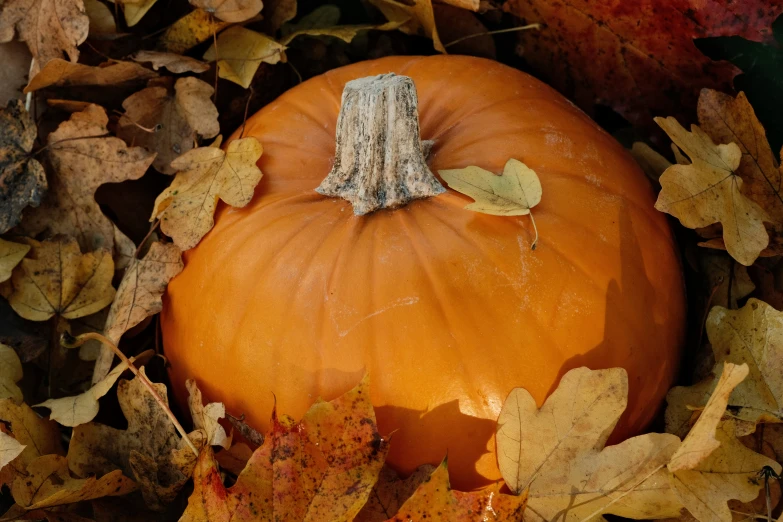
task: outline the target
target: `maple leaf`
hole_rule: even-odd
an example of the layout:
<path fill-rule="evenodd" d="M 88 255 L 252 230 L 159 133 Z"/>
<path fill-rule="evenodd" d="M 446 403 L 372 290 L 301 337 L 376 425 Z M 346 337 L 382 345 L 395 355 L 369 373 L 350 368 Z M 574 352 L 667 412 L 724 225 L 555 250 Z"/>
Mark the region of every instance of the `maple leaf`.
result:
<path fill-rule="evenodd" d="M 692 164 L 688 165 L 677 164 L 667 169 L 660 178 L 662 188 L 654 208 L 678 218 L 683 225 L 689 228 L 699 228 L 720 222 L 723 226 L 723 235 L 726 247 L 730 255 L 743 265 L 750 266 L 770 241 L 762 221 L 770 220 L 761 207 L 742 193 L 743 180 L 735 173 L 742 156 L 740 148 L 734 143 L 715 145 L 707 134 L 694 124 L 691 132 L 686 131 L 673 117 L 659 118 L 655 120 L 666 132 L 675 144 L 690 157 Z"/>
<path fill-rule="evenodd" d="M 733 309 L 737 308 L 737 301 L 747 296 L 756 288 L 749 275 L 746 267 L 737 263 L 731 258 L 721 253 L 709 253 L 700 255 L 699 264 L 706 277 L 707 283 L 712 296 L 709 307 L 720 304 Z"/>
<path fill-rule="evenodd" d="M 531 23 L 542 23 L 542 30 L 522 32 L 519 36 L 525 59 L 557 88 L 588 111 L 597 103 L 608 104 L 634 125 L 651 126 L 653 114 L 669 114 L 689 118 L 701 88 L 708 87 L 725 91 L 731 91 L 731 80 L 739 70 L 725 61 L 712 61 L 697 49 L 693 39 L 713 36 L 736 35 L 755 41 L 765 41 L 771 38 L 770 24 L 783 10 L 783 4 L 761 0 L 739 2 L 701 1 L 663 2 L 644 0 L 635 2 L 574 0 L 551 2 L 547 0 L 511 0 L 503 5 L 503 9 Z"/>
<path fill-rule="evenodd" d="M 37 135 L 37 129 L 34 121 L 20 100 L 10 100 L 6 108 L 0 110 L 0 233 L 4 233 L 19 223 L 22 210 L 29 205 L 38 206 L 47 187 L 46 177 L 42 165 L 35 159 L 29 156 Z"/>
<path fill-rule="evenodd" d="M 317 401 L 298 423 L 285 416 L 280 418 L 273 412 L 271 428 L 262 445 L 255 451 L 234 485 L 227 490 L 221 482 L 211 447 L 207 446 L 202 452 L 194 471 L 194 489 L 180 522 L 273 520 L 298 521 L 352 520 L 367 500 L 388 452 L 388 444 L 377 432 L 374 412 L 369 395 L 369 382 L 365 377 L 359 385 L 342 396 L 330 402 Z"/>
<path fill-rule="evenodd" d="M 214 213 L 218 199 L 234 207 L 242 207 L 249 203 L 253 196 L 255 187 L 263 176 L 256 164 L 263 150 L 259 141 L 254 136 L 230 141 L 225 151 L 215 147 L 202 147 L 192 150 L 175 160 L 172 164 L 179 172 L 170 186 L 156 198 L 152 219 L 161 218 L 161 230 L 173 239 L 174 243 L 183 250 L 193 248 L 214 225 Z"/>
<path fill-rule="evenodd" d="M 137 481 L 145 502 L 150 509 L 159 510 L 174 499 L 191 474 L 195 461 L 195 456 L 182 438 L 178 436 L 176 430 L 165 413 L 137 377 L 132 380 L 121 380 L 118 386 L 117 394 L 121 410 L 128 422 L 128 429 L 122 430 L 96 423 L 83 424 L 74 428 L 68 452 L 68 460 L 71 471 L 80 476 L 99 475 L 118 470 Z M 166 398 L 166 386 L 159 383 L 152 383 L 160 396 Z"/>
<path fill-rule="evenodd" d="M 177 21 L 166 29 L 157 43 L 163 51 L 180 54 L 213 37 L 229 24 L 217 19 L 202 9 L 196 9 Z"/>
<path fill-rule="evenodd" d="M 108 251 L 102 250 L 81 255 L 77 241 L 57 237 L 55 240 L 41 242 L 27 239 L 32 248 L 27 258 L 23 260 L 14 272 L 11 279 L 12 288 L 8 297 L 9 302 L 16 312 L 27 320 L 44 321 L 56 315 L 66 319 L 74 319 L 95 313 L 111 303 L 116 293 L 111 283 L 115 267 Z"/>
<path fill-rule="evenodd" d="M 84 42 L 88 36 L 89 22 L 82 0 L 7 0 L 0 11 L 0 43 L 9 42 L 13 38 L 15 29 L 20 40 L 26 41 L 34 60 L 30 73 L 31 78 L 52 59 L 61 58 L 65 52 L 73 63 L 78 59 L 79 53 L 77 46 Z"/>
<path fill-rule="evenodd" d="M 10 431 L 13 436 L 24 448 L 20 455 L 13 460 L 8 468 L 4 468 L 3 472 L 10 471 L 11 478 L 17 474 L 24 476 L 29 465 L 38 458 L 44 455 L 54 454 L 59 455 L 64 454 L 62 447 L 60 432 L 56 423 L 50 420 L 42 418 L 31 409 L 28 405 L 23 403 L 18 405 L 11 399 L 1 399 L 0 404 L 0 420 L 10 424 Z M 9 475 L 2 475 L 3 482 L 9 482 Z"/>
<path fill-rule="evenodd" d="M 19 405 L 23 399 L 22 390 L 15 384 L 23 378 L 23 371 L 20 359 L 14 349 L 1 343 L 0 344 L 0 400 L 5 399 L 10 399 Z"/>
<path fill-rule="evenodd" d="M 50 177 L 50 190 L 40 207 L 27 210 L 20 230 L 32 238 L 45 231 L 52 235 L 63 234 L 75 236 L 84 252 L 104 248 L 113 252 L 119 269 L 125 266 L 119 262 L 120 253 L 135 249 L 132 242 L 117 229 L 101 211 L 94 198 L 95 191 L 105 183 L 116 183 L 141 177 L 154 159 L 154 155 L 139 147 L 129 147 L 119 138 L 109 137 L 107 129 L 108 118 L 103 108 L 96 105 L 91 105 L 83 111 L 75 113 L 48 136 L 48 155 L 54 175 Z"/>
<path fill-rule="evenodd" d="M 395 471 L 388 467 L 384 466 L 366 504 L 355 518 L 353 522 L 384 522 L 399 512 L 402 505 L 411 497 L 421 484 L 430 479 L 430 477 L 437 468 L 431 465 L 423 465 L 406 478 L 402 480 Z"/>
<path fill-rule="evenodd" d="M 202 58 L 210 62 L 217 61 L 218 71 L 219 76 L 235 83 L 245 88 L 249 87 L 256 72 L 262 62 L 276 64 L 281 60 L 286 46 L 274 40 L 263 34 L 236 26 L 223 31 L 218 37 L 217 44 L 211 45 Z"/>
<path fill-rule="evenodd" d="M 185 384 L 189 394 L 188 399 L 188 403 L 191 415 L 193 421 L 194 429 L 201 430 L 206 434 L 205 440 L 208 445 L 220 446 L 227 449 L 231 446 L 231 440 L 226 434 L 224 428 L 220 425 L 219 420 L 225 417 L 225 406 L 221 403 L 211 403 L 204 405 L 201 392 L 193 379 L 188 379 Z"/>
<path fill-rule="evenodd" d="M 139 81 L 154 78 L 157 74 L 133 62 L 112 61 L 104 63 L 98 66 L 89 66 L 77 63 L 72 63 L 58 58 L 49 61 L 31 80 L 23 92 L 27 93 L 53 86 L 63 87 L 92 85 L 97 86 L 111 86 L 133 81 Z"/>
<path fill-rule="evenodd" d="M 261 10 L 263 6 L 262 0 L 189 0 L 192 5 L 214 15 L 217 18 L 225 22 L 234 23 L 243 22 L 257 15 Z"/>
<path fill-rule="evenodd" d="M 193 148 L 198 136 L 210 138 L 216 136 L 219 131 L 218 112 L 210 98 L 214 90 L 209 84 L 192 77 L 178 79 L 174 85 L 173 94 L 164 86 L 150 86 L 132 95 L 122 102 L 125 113 L 119 123 L 118 135 L 127 142 L 145 147 L 149 151 L 158 153 L 152 165 L 158 171 L 167 174 L 173 174 L 177 170 L 170 165 L 172 161 Z"/>
<path fill-rule="evenodd" d="M 11 277 L 13 270 L 21 261 L 25 256 L 31 247 L 28 245 L 10 242 L 0 239 L 0 283 L 6 281 Z"/>
<path fill-rule="evenodd" d="M 200 73 L 207 71 L 209 69 L 209 65 L 193 58 L 173 53 L 150 51 L 141 50 L 132 56 L 133 61 L 150 63 L 155 71 L 163 67 L 173 73 L 178 74 L 189 72 Z"/>
<path fill-rule="evenodd" d="M 406 34 L 419 35 L 432 39 L 435 50 L 445 53 L 446 51 L 438 35 L 433 8 L 431 0 L 411 0 L 407 2 L 400 0 L 370 0 L 370 3 L 377 7 L 389 21 L 402 24 L 400 30 Z"/>

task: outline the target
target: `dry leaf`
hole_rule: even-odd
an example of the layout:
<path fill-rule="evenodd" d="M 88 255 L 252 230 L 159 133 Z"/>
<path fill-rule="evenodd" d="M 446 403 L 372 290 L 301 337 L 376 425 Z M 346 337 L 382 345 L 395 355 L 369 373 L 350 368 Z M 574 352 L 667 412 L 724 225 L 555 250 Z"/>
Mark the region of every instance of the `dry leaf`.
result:
<path fill-rule="evenodd" d="M 17 98 L 22 98 L 22 90 L 27 81 L 32 56 L 24 43 L 14 41 L 9 43 L 0 44 L 0 62 L 3 66 L 0 70 L 0 112 L 7 103 Z"/>
<path fill-rule="evenodd" d="M 16 404 L 21 404 L 23 400 L 22 390 L 15 384 L 23 378 L 23 371 L 20 359 L 14 349 L 1 343 L 0 344 L 0 400 L 5 399 L 12 399 Z"/>
<path fill-rule="evenodd" d="M 139 23 L 149 10 L 153 7 L 157 0 L 142 0 L 138 2 L 124 2 L 121 0 L 117 1 L 122 5 L 123 13 L 128 27 L 132 27 Z M 115 0 L 108 0 L 113 2 Z"/>
<path fill-rule="evenodd" d="M 254 451 L 246 444 L 241 442 L 232 445 L 228 450 L 221 451 L 216 454 L 215 458 L 221 469 L 238 476 L 246 466 Z"/>
<path fill-rule="evenodd" d="M 162 296 L 169 281 L 183 269 L 180 250 L 174 245 L 155 242 L 150 247 L 143 259 L 134 258 L 126 270 L 110 309 L 103 331 L 105 336 L 117 344 L 124 333 L 148 317 L 160 312 L 162 308 Z M 115 353 L 108 347 L 103 347 L 96 363 L 93 375 L 93 383 L 101 380 L 109 372 Z"/>
<path fill-rule="evenodd" d="M 642 169 L 649 178 L 657 183 L 664 171 L 672 165 L 667 159 L 645 143 L 641 142 L 634 142 L 630 151 L 631 154 Z"/>
<path fill-rule="evenodd" d="M 474 11 L 478 11 L 480 4 L 480 0 L 442 0 L 443 3 L 451 5 L 459 8 L 466 9 Z"/>
<path fill-rule="evenodd" d="M 699 260 L 702 271 L 706 274 L 708 291 L 713 295 L 709 306 L 718 305 L 733 309 L 737 309 L 737 301 L 747 296 L 755 289 L 755 285 L 750 278 L 746 267 L 737 263 L 730 257 L 722 253 L 713 253 L 709 252 L 701 255 Z"/>
<path fill-rule="evenodd" d="M 262 22 L 265 34 L 275 35 L 285 23 L 296 17 L 297 11 L 297 0 L 265 0 L 262 12 L 263 18 Z"/>
<path fill-rule="evenodd" d="M 157 76 L 157 74 L 133 62 L 111 61 L 94 67 L 76 63 L 72 63 L 61 59 L 53 59 L 34 76 L 23 92 L 27 93 L 53 86 L 62 87 L 94 85 L 92 86 L 112 86 L 127 82 L 146 80 Z"/>
<path fill-rule="evenodd" d="M 19 39 L 26 42 L 34 58 L 30 73 L 32 77 L 52 59 L 61 58 L 66 53 L 71 61 L 76 62 L 79 56 L 78 46 L 85 41 L 88 35 L 89 23 L 82 0 L 7 0 L 0 11 L 0 43 L 12 41 L 15 29 Z"/>
<path fill-rule="evenodd" d="M 142 63 L 146 62 L 151 63 L 154 70 L 157 70 L 163 67 L 176 74 L 187 73 L 185 72 L 201 73 L 209 70 L 209 65 L 193 58 L 172 53 L 149 51 L 142 50 L 131 56 L 134 61 Z"/>
<path fill-rule="evenodd" d="M 438 36 L 432 4 L 431 0 L 411 0 L 407 2 L 400 0 L 370 0 L 370 2 L 378 8 L 390 22 L 402 23 L 400 30 L 406 34 L 419 35 L 432 39 L 435 50 L 445 53 L 445 49 Z"/>
<path fill-rule="evenodd" d="M 115 471 L 105 475 L 100 478 L 76 479 L 70 476 L 67 459 L 58 455 L 44 455 L 32 462 L 27 468 L 27 477 L 20 476 L 16 478 L 12 487 L 13 497 L 17 504 L 29 510 L 37 509 L 74 503 L 95 498 L 124 495 L 136 489 L 136 485 L 119 471 Z"/>
<path fill-rule="evenodd" d="M 5 109 L 0 109 L 0 233 L 5 233 L 20 222 L 22 210 L 29 205 L 38 206 L 47 187 L 46 175 L 42 166 L 30 153 L 37 135 L 37 129 L 35 123 L 21 100 L 11 100 Z"/>
<path fill-rule="evenodd" d="M 206 442 L 211 445 L 216 446 L 220 446 L 227 449 L 231 446 L 231 442 L 219 420 L 225 417 L 225 406 L 221 403 L 211 403 L 204 405 L 201 393 L 194 380 L 188 378 L 186 385 L 189 394 L 188 398 L 188 402 L 194 429 L 203 430 L 206 435 Z"/>
<path fill-rule="evenodd" d="M 62 447 L 60 431 L 56 423 L 50 420 L 42 418 L 37 414 L 26 404 L 16 404 L 10 399 L 1 399 L 0 404 L 0 420 L 10 425 L 10 432 L 19 443 L 25 446 L 24 450 L 9 466 L 13 472 L 24 476 L 27 468 L 31 462 L 44 455 L 55 454 L 60 455 L 64 454 Z"/>
<path fill-rule="evenodd" d="M 197 9 L 173 23 L 162 35 L 158 43 L 162 51 L 180 54 L 213 37 L 229 24 L 217 19 L 202 9 Z"/>
<path fill-rule="evenodd" d="M 236 23 L 243 22 L 259 14 L 263 6 L 262 0 L 189 0 L 192 5 L 214 15 L 216 18 L 229 23 Z"/>
<path fill-rule="evenodd" d="M 22 445 L 13 437 L 1 431 L 0 432 L 0 470 L 1 470 L 15 459 L 22 453 L 26 446 Z"/>
<path fill-rule="evenodd" d="M 116 23 L 112 11 L 103 3 L 98 0 L 83 0 L 86 12 L 89 19 L 89 32 L 91 37 L 106 37 L 116 35 L 117 31 Z"/>
<path fill-rule="evenodd" d="M 245 88 L 249 87 L 256 72 L 262 62 L 275 64 L 280 61 L 286 47 L 265 35 L 241 27 L 235 26 L 224 31 L 218 36 L 217 43 L 212 45 L 204 54 L 203 59 L 210 62 L 217 61 L 218 71 L 219 76 L 235 83 Z"/>
<path fill-rule="evenodd" d="M 366 502 L 376 481 L 388 451 L 388 444 L 377 432 L 374 412 L 369 395 L 369 381 L 365 378 L 358 386 L 335 400 L 316 402 L 298 423 L 287 417 L 278 418 L 273 411 L 272 426 L 262 446 L 257 449 L 233 486 L 227 490 L 220 480 L 211 446 L 207 446 L 202 452 L 194 473 L 194 489 L 181 522 L 274 520 L 299 521 L 352 520 Z"/>
<path fill-rule="evenodd" d="M 31 251 L 14 272 L 11 280 L 12 290 L 8 298 L 10 304 L 19 315 L 26 319 L 36 321 L 45 321 L 56 314 L 65 319 L 74 319 L 95 313 L 111 303 L 116 292 L 111 285 L 114 269 L 114 264 L 108 251 L 101 250 L 82 255 L 76 241 L 57 237 L 55 240 L 40 242 L 28 240 L 32 246 Z"/>
<path fill-rule="evenodd" d="M 602 514 L 611 513 L 630 518 L 661 518 L 678 516 L 682 505 L 668 485 L 668 473 L 665 466 L 680 444 L 680 439 L 674 435 L 653 433 L 632 438 L 616 446 L 603 447 L 627 404 L 628 385 L 626 371 L 620 368 L 593 371 L 586 368 L 579 368 L 567 372 L 556 389 L 539 410 L 534 399 L 526 390 L 519 388 L 512 391 L 503 406 L 499 419 L 496 439 L 499 468 L 504 479 L 512 491 L 520 492 L 529 487 L 528 503 L 525 520 L 577 522 Z"/>
<path fill-rule="evenodd" d="M 172 166 L 179 171 L 173 182 L 156 200 L 152 218 L 161 218 L 161 230 L 170 237 L 183 251 L 194 247 L 214 224 L 213 215 L 219 198 L 233 207 L 243 207 L 252 199 L 255 187 L 263 176 L 256 163 L 264 151 L 259 141 L 253 137 L 232 140 L 224 151 L 215 147 L 201 147 L 188 152 L 173 162 Z"/>
<path fill-rule="evenodd" d="M 54 173 L 50 178 L 50 190 L 40 208 L 26 210 L 21 230 L 33 238 L 45 231 L 52 235 L 61 234 L 75 236 L 84 252 L 102 248 L 110 249 L 114 254 L 117 268 L 123 268 L 119 258 L 121 253 L 134 248 L 132 242 L 120 232 L 103 214 L 94 199 L 94 192 L 103 184 L 141 178 L 154 159 L 154 155 L 139 147 L 129 147 L 119 138 L 109 137 L 107 128 L 108 118 L 103 108 L 92 104 L 85 110 L 74 114 L 48 136 L 48 155 Z"/>
<path fill-rule="evenodd" d="M 437 468 L 431 465 L 422 465 L 406 479 L 401 479 L 397 473 L 387 466 L 383 467 L 367 502 L 353 522 L 384 522 L 399 512 L 402 505 L 409 499 L 422 483 L 426 482 Z M 218 453 L 218 460 L 223 468 L 223 464 Z"/>
<path fill-rule="evenodd" d="M 191 474 L 195 460 L 195 456 L 178 434 L 167 416 L 137 377 L 130 381 L 120 380 L 117 395 L 122 412 L 129 424 L 126 431 L 95 423 L 82 424 L 74 429 L 68 452 L 69 468 L 79 476 L 99 475 L 118 470 L 137 481 L 147 506 L 151 509 L 160 509 L 174 499 Z M 167 396 L 165 384 L 153 383 L 154 387 L 165 401 Z"/>
<path fill-rule="evenodd" d="M 210 85 L 194 77 L 179 78 L 175 83 L 173 94 L 164 86 L 154 86 L 148 87 L 132 95 L 123 102 L 125 113 L 119 122 L 118 135 L 130 144 L 144 146 L 147 150 L 158 153 L 152 166 L 161 173 L 172 174 L 177 170 L 170 165 L 172 161 L 193 148 L 198 136 L 210 138 L 216 136 L 219 131 L 218 112 L 210 97 L 215 91 Z"/>
<path fill-rule="evenodd" d="M 747 266 L 751 265 L 768 244 L 769 239 L 762 221 L 769 219 L 763 209 L 742 193 L 743 180 L 735 173 L 742 156 L 740 148 L 734 143 L 717 145 L 697 126 L 692 126 L 692 132 L 687 132 L 673 117 L 655 119 L 678 147 L 682 149 L 691 159 L 692 165 L 674 165 L 665 171 L 660 180 L 662 188 L 655 206 L 659 211 L 666 212 L 678 218 L 683 225 L 689 228 L 700 228 L 719 222 L 723 225 L 723 236 L 728 253 L 740 263 Z"/>
<path fill-rule="evenodd" d="M 373 29 L 382 30 L 395 30 L 403 23 L 395 20 L 379 26 L 371 25 L 337 25 L 341 14 L 338 7 L 329 3 L 319 7 L 300 19 L 296 24 L 287 24 L 280 42 L 283 46 L 288 46 L 296 37 L 304 35 L 315 36 L 330 36 L 338 38 L 346 42 L 350 43 L 360 31 Z"/>
<path fill-rule="evenodd" d="M 10 242 L 0 239 L 0 283 L 6 281 L 11 277 L 13 270 L 21 261 L 30 249 L 29 245 Z"/>

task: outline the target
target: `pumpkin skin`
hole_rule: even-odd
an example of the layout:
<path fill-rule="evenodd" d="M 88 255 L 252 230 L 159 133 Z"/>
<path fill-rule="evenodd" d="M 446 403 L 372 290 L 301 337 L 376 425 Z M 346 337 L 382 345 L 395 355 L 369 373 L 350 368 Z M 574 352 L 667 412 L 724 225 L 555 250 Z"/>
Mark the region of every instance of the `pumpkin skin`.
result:
<path fill-rule="evenodd" d="M 208 400 L 224 402 L 230 414 L 243 414 L 255 429 L 267 430 L 275 398 L 278 410 L 299 419 L 318 397 L 331 400 L 356 385 L 368 371 L 380 433 L 393 433 L 388 463 L 404 473 L 448 457 L 452 485 L 460 490 L 478 487 L 498 478 L 494 438 L 496 421 L 503 402 L 513 387 L 525 387 L 540 405 L 568 369 L 622 367 L 629 373 L 629 404 L 612 437 L 615 442 L 641 432 L 656 414 L 676 372 L 685 321 L 684 289 L 679 258 L 665 216 L 654 210 L 654 195 L 644 175 L 620 145 L 577 108 L 551 88 L 521 72 L 489 60 L 456 56 L 384 58 L 336 69 L 293 88 L 247 121 L 244 136 L 256 136 L 265 147 L 259 165 L 264 175 L 250 204 L 240 210 L 220 205 L 214 229 L 184 257 L 185 269 L 169 284 L 161 317 L 164 345 L 177 400 L 185 405 L 184 379 L 195 378 Z M 422 140 L 436 140 L 427 162 L 433 171 L 476 165 L 499 174 L 509 157 L 519 159 L 537 172 L 543 187 L 542 201 L 533 211 L 540 235 L 537 250 L 530 250 L 533 232 L 529 216 L 499 217 L 463 210 L 472 199 L 455 192 L 413 202 L 404 207 L 355 217 L 348 202 L 313 192 L 331 169 L 335 147 L 335 129 L 343 86 L 348 80 L 390 72 L 412 77 L 418 93 Z"/>

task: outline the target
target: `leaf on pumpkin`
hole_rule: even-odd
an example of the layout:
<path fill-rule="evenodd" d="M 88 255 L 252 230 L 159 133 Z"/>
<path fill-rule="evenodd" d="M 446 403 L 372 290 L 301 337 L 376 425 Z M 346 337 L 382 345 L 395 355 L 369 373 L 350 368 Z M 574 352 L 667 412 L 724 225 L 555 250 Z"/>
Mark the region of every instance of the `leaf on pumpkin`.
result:
<path fill-rule="evenodd" d="M 0 207 L 0 233 L 5 233 L 20 222 L 22 210 L 29 205 L 38 206 L 47 187 L 46 175 L 40 162 L 32 157 L 30 153 L 37 135 L 37 127 L 21 100 L 10 100 L 6 108 L 0 110 L 0 199 L 3 203 Z"/>
<path fill-rule="evenodd" d="M 108 251 L 103 250 L 82 254 L 75 240 L 62 238 L 57 238 L 50 241 L 39 242 L 34 240 L 28 240 L 32 247 L 31 251 L 14 272 L 11 279 L 12 289 L 8 298 L 10 304 L 19 315 L 26 319 L 36 321 L 45 321 L 56 314 L 65 319 L 74 319 L 95 313 L 111 303 L 116 292 L 110 284 L 114 273 L 114 264 Z"/>
<path fill-rule="evenodd" d="M 230 448 L 231 442 L 219 420 L 225 417 L 225 407 L 223 403 L 211 403 L 204 405 L 202 395 L 195 381 L 191 379 L 187 379 L 186 386 L 189 394 L 188 399 L 188 403 L 194 428 L 198 430 L 203 430 L 206 436 L 206 441 L 209 445 L 220 446 L 226 449 Z"/>
<path fill-rule="evenodd" d="M 225 22 L 232 23 L 236 23 L 243 22 L 259 14 L 263 6 L 262 0 L 188 0 L 192 5 L 214 15 L 217 18 Z"/>
<path fill-rule="evenodd" d="M 387 466 L 383 467 L 367 502 L 354 520 L 354 522 L 384 522 L 399 512 L 401 507 L 423 483 L 429 480 L 437 468 L 431 465 L 422 465 L 407 478 L 401 479 L 397 473 Z M 224 467 L 219 454 L 218 459 L 222 467 Z"/>
<path fill-rule="evenodd" d="M 121 410 L 128 422 L 128 429 L 122 430 L 96 423 L 81 424 L 74 429 L 68 451 L 69 468 L 78 476 L 101 475 L 119 469 L 127 476 L 132 477 L 137 481 L 145 502 L 150 509 L 160 509 L 173 500 L 191 475 L 196 458 L 185 442 L 177 434 L 176 430 L 167 416 L 138 378 L 131 380 L 121 380 L 118 385 L 117 394 Z M 160 395 L 166 400 L 167 390 L 164 384 L 152 383 Z"/>
<path fill-rule="evenodd" d="M 5 399 L 10 399 L 19 405 L 23 400 L 22 390 L 15 384 L 22 379 L 23 375 L 22 365 L 18 355 L 14 349 L 4 344 L 0 343 L 0 400 Z"/>
<path fill-rule="evenodd" d="M 181 54 L 201 43 L 206 41 L 230 24 L 219 20 L 203 10 L 197 8 L 178 20 L 164 32 L 158 42 L 160 49 L 172 53 Z"/>
<path fill-rule="evenodd" d="M 26 42 L 35 60 L 29 74 L 33 76 L 52 59 L 61 58 L 66 53 L 71 61 L 76 62 L 79 56 L 78 46 L 85 41 L 88 35 L 89 23 L 82 0 L 7 0 L 0 10 L 0 43 L 12 41 L 15 31 L 19 39 Z"/>
<path fill-rule="evenodd" d="M 33 461 L 42 456 L 52 454 L 63 455 L 60 431 L 56 423 L 48 419 L 42 418 L 27 405 L 23 403 L 18 405 L 11 399 L 1 399 L 0 404 L 0 420 L 10 425 L 10 431 L 14 438 L 25 447 L 21 454 L 8 466 L 14 474 L 20 474 L 24 476 L 27 468 Z"/>
<path fill-rule="evenodd" d="M 194 489 L 181 522 L 271 520 L 281 516 L 291 520 L 352 520 L 366 502 L 376 481 L 388 451 L 388 444 L 377 432 L 374 412 L 369 395 L 369 382 L 365 377 L 359 385 L 342 396 L 330 402 L 317 401 L 299 422 L 273 414 L 271 430 L 265 438 L 264 444 L 257 449 L 233 486 L 227 490 L 221 482 L 211 446 L 207 446 L 202 452 L 194 472 Z"/>
<path fill-rule="evenodd" d="M 81 86 L 111 86 L 129 82 L 146 80 L 158 76 L 155 72 L 149 70 L 136 63 L 119 61 L 106 62 L 97 66 L 90 66 L 59 59 L 50 60 L 31 80 L 23 92 L 27 93 L 54 86 L 60 87 Z"/>
<path fill-rule="evenodd" d="M 626 371 L 620 368 L 593 371 L 586 368 L 579 368 L 567 372 L 556 389 L 539 410 L 531 394 L 520 388 L 513 390 L 502 407 L 496 438 L 499 468 L 504 479 L 513 492 L 529 491 L 525 520 L 561 520 L 565 522 L 577 522 L 602 514 L 611 513 L 630 518 L 661 518 L 678 516 L 682 505 L 669 486 L 666 465 L 681 443 L 675 435 L 653 433 L 632 438 L 620 444 L 603 448 L 627 403 L 628 382 Z"/>
<path fill-rule="evenodd" d="M 83 0 L 86 13 L 89 19 L 89 32 L 91 37 L 110 37 L 117 34 L 116 22 L 112 12 L 105 4 L 98 0 Z"/>
<path fill-rule="evenodd" d="M 45 231 L 52 235 L 63 234 L 75 236 L 84 252 L 106 247 L 114 253 L 117 268 L 122 268 L 119 254 L 133 248 L 132 242 L 120 232 L 101 211 L 94 198 L 95 191 L 104 183 L 116 183 L 141 177 L 153 161 L 154 155 L 139 147 L 129 147 L 119 138 L 109 137 L 107 128 L 108 118 L 103 108 L 91 104 L 86 110 L 74 114 L 48 136 L 48 155 L 53 171 L 50 180 L 50 189 L 40 208 L 26 210 L 21 230 L 33 238 Z"/>
<path fill-rule="evenodd" d="M 216 136 L 219 131 L 218 111 L 211 99 L 214 89 L 208 84 L 194 77 L 177 79 L 172 92 L 164 86 L 150 86 L 132 95 L 123 101 L 124 114 L 119 122 L 118 135 L 128 143 L 145 147 L 148 151 L 157 153 L 152 166 L 161 173 L 174 174 L 177 170 L 170 165 L 172 161 L 193 148 L 199 136 L 209 138 Z"/>
<path fill-rule="evenodd" d="M 441 42 L 438 34 L 431 0 L 411 0 L 407 2 L 399 0 L 370 0 L 370 2 L 380 10 L 388 21 L 401 24 L 400 30 L 407 34 L 423 36 L 432 40 L 435 50 L 445 53 L 445 48 Z"/>
<path fill-rule="evenodd" d="M 224 31 L 218 36 L 217 43 L 212 45 L 204 54 L 203 59 L 209 62 L 217 61 L 219 77 L 229 80 L 245 88 L 249 87 L 257 70 L 262 62 L 273 64 L 279 63 L 287 46 L 281 44 L 265 35 L 236 25 Z"/>
<path fill-rule="evenodd" d="M 737 309 L 737 301 L 747 296 L 756 288 L 749 275 L 746 267 L 737 263 L 730 257 L 722 253 L 704 253 L 700 258 L 699 263 L 706 277 L 708 289 L 712 296 L 709 306 L 718 305 L 733 309 Z"/>
<path fill-rule="evenodd" d="M 145 319 L 160 312 L 162 308 L 162 296 L 169 281 L 181 271 L 183 267 L 180 250 L 175 245 L 154 242 L 142 259 L 134 258 L 127 268 L 118 288 L 103 329 L 104 335 L 118 345 L 122 335 Z M 92 382 L 100 381 L 109 372 L 115 353 L 108 347 L 103 346 L 96 362 Z"/>
<path fill-rule="evenodd" d="M 24 450 L 26 446 L 22 445 L 13 437 L 1 431 L 0 432 L 0 470 L 1 470 L 19 456 Z"/>
<path fill-rule="evenodd" d="M 151 63 L 154 70 L 159 70 L 162 66 L 174 74 L 180 74 L 188 72 L 199 73 L 205 72 L 209 69 L 209 65 L 193 58 L 173 53 L 150 51 L 142 50 L 133 55 L 132 59 L 137 62 L 144 63 Z"/>
<path fill-rule="evenodd" d="M 16 243 L 0 239 L 0 283 L 6 281 L 11 277 L 13 270 L 21 261 L 30 249 L 29 245 Z"/>
<path fill-rule="evenodd" d="M 698 127 L 694 125 L 691 132 L 686 131 L 673 117 L 655 119 L 678 147 L 682 149 L 691 159 L 692 165 L 674 165 L 665 171 L 660 178 L 662 189 L 654 206 L 658 210 L 672 215 L 688 228 L 699 228 L 720 222 L 723 226 L 723 236 L 728 253 L 741 264 L 750 266 L 770 241 L 762 221 L 769 219 L 763 209 L 756 203 L 745 196 L 742 191 L 743 181 L 735 172 L 740 163 L 742 155 L 740 148 L 734 143 L 717 145 Z"/>
<path fill-rule="evenodd" d="M 214 225 L 214 212 L 219 198 L 232 207 L 244 207 L 253 197 L 254 189 L 263 175 L 256 165 L 263 151 L 260 141 L 253 137 L 233 140 L 224 150 L 214 147 L 201 147 L 190 151 L 175 160 L 171 165 L 179 171 L 171 185 L 156 199 L 152 219 L 161 218 L 161 230 L 170 237 L 183 250 L 193 248 Z"/>

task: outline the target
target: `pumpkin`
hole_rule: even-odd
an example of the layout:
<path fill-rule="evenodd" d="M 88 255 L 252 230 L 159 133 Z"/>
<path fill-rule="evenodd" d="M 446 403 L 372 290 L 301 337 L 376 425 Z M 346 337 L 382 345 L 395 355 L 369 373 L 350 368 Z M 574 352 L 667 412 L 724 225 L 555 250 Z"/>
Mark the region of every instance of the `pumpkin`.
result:
<path fill-rule="evenodd" d="M 219 207 L 214 228 L 195 248 L 184 253 L 185 269 L 169 284 L 160 321 L 176 398 L 185 404 L 184 380 L 195 378 L 209 400 L 225 402 L 227 410 L 259 430 L 267 430 L 275 400 L 277 409 L 298 419 L 319 398 L 330 400 L 352 388 L 368 373 L 380 432 L 393 435 L 388 462 L 403 474 L 448 456 L 452 486 L 462 489 L 476 488 L 499 477 L 493 437 L 502 403 L 514 387 L 525 387 L 541 404 L 569 368 L 626 368 L 630 387 L 628 406 L 613 435 L 614 442 L 642 431 L 656 414 L 676 372 L 685 319 L 683 280 L 678 254 L 665 217 L 654 210 L 650 184 L 624 148 L 569 101 L 531 76 L 495 62 L 469 56 L 388 57 L 335 69 L 292 89 L 247 120 L 243 135 L 258 137 L 265 150 L 258 164 L 264 175 L 250 204 L 243 208 Z M 475 165 L 499 174 L 509 157 L 521 160 L 538 174 L 543 188 L 542 202 L 533 210 L 540 237 L 536 250 L 531 249 L 533 230 L 529 216 L 497 217 L 463 209 L 472 199 L 442 187 L 432 172 Z M 338 130 L 342 92 L 348 81 L 388 73 L 408 76 L 414 83 L 390 80 L 380 87 L 348 89 Z"/>

